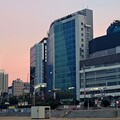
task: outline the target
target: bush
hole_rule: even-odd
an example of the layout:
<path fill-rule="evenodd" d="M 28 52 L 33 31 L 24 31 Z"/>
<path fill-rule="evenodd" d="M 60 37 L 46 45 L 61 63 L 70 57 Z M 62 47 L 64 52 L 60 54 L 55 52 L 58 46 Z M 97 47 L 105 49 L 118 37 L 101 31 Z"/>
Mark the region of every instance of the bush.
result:
<path fill-rule="evenodd" d="M 50 109 L 54 109 L 57 108 L 60 104 L 61 103 L 57 100 L 51 99 L 52 100 L 45 101 L 41 101 L 36 103 L 37 106 L 50 106 L 52 108 Z"/>
<path fill-rule="evenodd" d="M 89 103 L 89 107 L 94 107 L 95 104 L 93 100 L 89 99 L 90 100 L 86 99 L 84 103 L 84 107 L 88 107 L 88 103 Z"/>
<path fill-rule="evenodd" d="M 110 102 L 108 100 L 104 99 L 103 99 L 101 103 L 102 108 L 103 107 L 107 107 L 110 106 Z"/>
<path fill-rule="evenodd" d="M 75 105 L 79 105 L 79 100 L 75 100 Z"/>
<path fill-rule="evenodd" d="M 0 109 L 7 109 L 7 105 L 3 105 L 5 104 L 1 105 L 0 104 Z"/>
<path fill-rule="evenodd" d="M 31 105 L 27 105 L 25 106 L 18 106 L 18 108 L 31 108 Z"/>
<path fill-rule="evenodd" d="M 10 105 L 17 105 L 18 104 L 18 100 L 17 100 L 16 96 L 12 96 L 14 97 L 10 97 L 9 100 Z"/>
<path fill-rule="evenodd" d="M 48 101 L 48 103 L 47 104 L 52 107 L 50 108 L 53 109 L 57 108 L 60 104 L 60 102 L 56 100 L 51 100 L 53 101 Z"/>

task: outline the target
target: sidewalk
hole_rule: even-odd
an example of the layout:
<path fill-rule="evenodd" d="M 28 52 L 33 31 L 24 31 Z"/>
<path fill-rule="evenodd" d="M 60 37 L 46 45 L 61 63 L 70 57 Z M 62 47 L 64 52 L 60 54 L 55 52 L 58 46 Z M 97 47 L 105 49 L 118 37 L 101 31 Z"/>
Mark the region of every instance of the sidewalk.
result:
<path fill-rule="evenodd" d="M 52 118 L 50 119 L 41 119 L 44 120 L 120 120 L 120 118 Z M 33 120 L 35 119 L 31 119 L 30 117 L 0 117 L 0 120 Z M 37 120 L 36 118 L 35 120 Z M 40 119 L 39 118 L 39 120 L 40 120 Z"/>

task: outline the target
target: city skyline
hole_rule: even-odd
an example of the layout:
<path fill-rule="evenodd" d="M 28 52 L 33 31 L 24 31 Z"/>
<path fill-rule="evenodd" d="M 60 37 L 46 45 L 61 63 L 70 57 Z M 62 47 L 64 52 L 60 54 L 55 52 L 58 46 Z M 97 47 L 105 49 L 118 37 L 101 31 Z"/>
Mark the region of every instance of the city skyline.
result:
<path fill-rule="evenodd" d="M 45 0 L 44 2 L 42 1 L 37 0 L 33 2 L 32 0 L 25 0 L 27 1 L 21 0 L 17 1 L 13 0 L 9 1 L 0 0 L 0 17 L 1 15 L 0 24 L 1 24 L 0 31 L 0 38 L 1 42 L 0 47 L 0 69 L 5 69 L 5 70 L 9 75 L 9 85 L 11 85 L 13 79 L 19 78 L 23 80 L 23 81 L 27 81 L 29 70 L 30 47 L 37 43 L 45 37 L 47 36 L 47 32 L 49 29 L 50 24 L 55 20 L 59 18 L 75 12 L 83 9 L 86 8 L 93 10 L 93 15 L 94 33 L 94 37 L 97 37 L 106 34 L 106 30 L 109 25 L 116 19 L 120 19 L 119 14 L 119 5 L 120 1 L 116 0 L 117 2 L 112 1 L 114 0 L 99 1 L 93 0 L 91 3 L 90 0 L 76 0 L 76 3 L 71 0 L 61 1 L 57 1 L 53 0 L 53 2 L 49 2 Z"/>

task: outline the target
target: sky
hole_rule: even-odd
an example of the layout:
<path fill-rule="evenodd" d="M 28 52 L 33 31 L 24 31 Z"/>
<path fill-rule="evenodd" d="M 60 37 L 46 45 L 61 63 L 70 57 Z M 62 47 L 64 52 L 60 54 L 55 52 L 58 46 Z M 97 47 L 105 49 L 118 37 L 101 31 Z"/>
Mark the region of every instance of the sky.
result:
<path fill-rule="evenodd" d="M 37 43 L 45 37 L 47 36 L 47 32 L 49 31 L 50 24 L 55 20 L 59 18 L 63 17 L 67 15 L 83 9 L 86 8 L 93 10 L 94 36 L 94 38 L 100 36 L 105 35 L 107 27 L 115 20 L 120 20 L 120 0 L 0 0 L 0 69 L 4 69 L 9 75 L 9 86 L 11 85 L 12 81 L 18 78 L 19 78 L 25 82 L 29 81 L 29 76 L 28 78 L 30 71 L 30 47 Z"/>

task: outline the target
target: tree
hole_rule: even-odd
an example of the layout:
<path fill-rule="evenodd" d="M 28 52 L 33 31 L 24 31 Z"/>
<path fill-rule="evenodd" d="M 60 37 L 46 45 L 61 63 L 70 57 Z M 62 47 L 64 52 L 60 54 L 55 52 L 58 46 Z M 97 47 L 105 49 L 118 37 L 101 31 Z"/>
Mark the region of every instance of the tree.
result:
<path fill-rule="evenodd" d="M 110 102 L 108 100 L 104 99 L 103 99 L 101 103 L 102 108 L 103 107 L 107 107 L 110 106 Z"/>
<path fill-rule="evenodd" d="M 14 105 L 18 104 L 18 100 L 16 96 L 11 97 L 9 99 L 9 103 L 10 105 Z"/>
<path fill-rule="evenodd" d="M 94 107 L 95 103 L 92 99 L 86 99 L 84 103 L 84 107 L 88 107 L 88 105 L 89 103 L 89 107 Z"/>
<path fill-rule="evenodd" d="M 7 100 L 7 98 L 3 98 L 0 103 L 0 109 L 6 109 L 8 105 L 5 103 L 9 102 Z"/>

